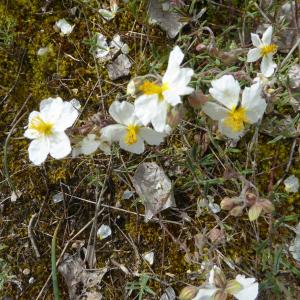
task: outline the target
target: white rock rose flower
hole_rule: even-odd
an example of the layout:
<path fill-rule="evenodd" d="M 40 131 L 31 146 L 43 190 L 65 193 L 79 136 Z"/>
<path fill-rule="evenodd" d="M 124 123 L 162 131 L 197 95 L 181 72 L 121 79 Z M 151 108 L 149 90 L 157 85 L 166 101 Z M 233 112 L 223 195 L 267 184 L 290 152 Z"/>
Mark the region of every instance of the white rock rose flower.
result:
<path fill-rule="evenodd" d="M 98 230 L 97 233 L 97 237 L 101 240 L 105 239 L 111 235 L 112 233 L 111 229 L 108 225 L 102 224 Z"/>
<path fill-rule="evenodd" d="M 69 35 L 73 30 L 75 26 L 76 25 L 72 25 L 68 23 L 65 19 L 61 19 L 59 20 L 55 23 L 55 27 L 60 30 L 62 36 L 63 35 Z"/>
<path fill-rule="evenodd" d="M 188 95 L 192 93 L 194 89 L 188 86 L 189 83 L 194 73 L 191 68 L 181 68 L 180 65 L 183 61 L 184 55 L 179 47 L 177 45 L 171 52 L 169 57 L 168 66 L 161 83 L 154 82 L 147 80 L 143 82 L 144 83 L 138 87 L 142 95 L 137 98 L 135 102 L 135 113 L 145 126 L 150 122 L 151 122 L 155 130 L 162 133 L 165 130 L 167 121 L 167 113 L 170 106 L 175 106 L 181 102 L 181 96 Z"/>
<path fill-rule="evenodd" d="M 108 142 L 98 137 L 94 134 L 89 134 L 81 140 L 73 149 L 72 152 L 72 157 L 76 157 L 81 154 L 88 155 L 90 155 L 94 153 L 98 148 L 102 150 L 108 156 L 111 152 L 111 148 Z"/>
<path fill-rule="evenodd" d="M 299 180 L 296 176 L 292 175 L 288 177 L 284 180 L 284 183 L 286 192 L 291 193 L 297 193 L 299 189 Z"/>
<path fill-rule="evenodd" d="M 54 98 L 48 98 L 40 102 L 40 112 L 34 111 L 30 113 L 28 126 L 24 134 L 24 136 L 32 140 L 28 148 L 29 158 L 35 165 L 40 165 L 45 161 L 49 153 L 53 158 L 58 159 L 66 157 L 71 151 L 70 140 L 64 131 L 73 125 L 79 114 L 78 110 L 79 106 L 77 100 L 73 100 L 69 102 L 64 101 L 59 97 Z"/>
<path fill-rule="evenodd" d="M 273 62 L 273 55 L 276 53 L 278 46 L 272 43 L 272 34 L 273 30 L 272 26 L 269 26 L 261 38 L 256 34 L 251 33 L 251 38 L 253 45 L 255 48 L 254 49 L 250 49 L 247 56 L 247 62 L 254 62 L 262 58 L 262 59 L 260 67 L 262 74 L 267 77 L 271 76 L 274 72 L 275 68 L 277 67 L 276 63 Z"/>
<path fill-rule="evenodd" d="M 253 124 L 259 121 L 263 116 L 267 105 L 265 101 L 261 96 L 261 87 L 259 83 L 253 85 L 245 88 L 242 94 L 241 104 L 239 101 L 240 93 L 240 87 L 238 81 L 236 81 L 232 75 L 224 75 L 219 79 L 211 81 L 212 87 L 209 91 L 211 95 L 217 102 L 209 101 L 204 104 L 202 108 L 205 113 L 214 120 L 218 120 L 219 131 L 224 135 L 230 138 L 237 140 L 243 135 L 245 124 Z"/>
<path fill-rule="evenodd" d="M 165 134 L 157 132 L 152 129 L 148 127 L 144 127 L 140 120 L 136 116 L 134 113 L 134 107 L 131 103 L 124 101 L 122 102 L 116 101 L 112 103 L 109 109 L 109 113 L 118 124 L 109 125 L 101 129 L 102 139 L 109 141 L 114 141 L 118 142 L 121 148 L 125 150 L 133 153 L 140 154 L 144 151 L 144 141 L 151 145 L 158 145 L 164 140 Z"/>

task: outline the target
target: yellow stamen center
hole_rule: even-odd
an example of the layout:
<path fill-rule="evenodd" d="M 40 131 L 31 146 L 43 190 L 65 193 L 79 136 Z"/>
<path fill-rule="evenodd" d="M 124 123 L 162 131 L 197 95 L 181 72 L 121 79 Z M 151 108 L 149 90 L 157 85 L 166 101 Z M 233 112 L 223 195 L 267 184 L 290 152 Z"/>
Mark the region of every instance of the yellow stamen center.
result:
<path fill-rule="evenodd" d="M 168 85 L 165 83 L 161 85 L 159 85 L 153 82 L 149 81 L 144 81 L 142 85 L 138 89 L 146 95 L 150 95 L 157 94 L 159 98 L 160 102 L 161 101 L 164 99 L 163 92 L 164 92 L 169 89 Z"/>
<path fill-rule="evenodd" d="M 37 131 L 41 134 L 45 135 L 46 136 L 51 135 L 53 130 L 53 124 L 49 122 L 45 122 L 41 117 L 40 115 L 37 116 L 32 118 L 29 124 L 29 129 L 32 129 Z"/>
<path fill-rule="evenodd" d="M 276 53 L 278 46 L 274 44 L 270 44 L 268 45 L 264 45 L 260 47 L 260 51 L 262 56 L 267 56 L 268 54 L 272 54 Z"/>
<path fill-rule="evenodd" d="M 248 121 L 246 114 L 246 110 L 242 107 L 237 108 L 236 110 L 235 106 L 228 114 L 228 117 L 225 119 L 224 124 L 228 127 L 234 132 L 238 132 L 242 131 L 244 127 L 244 123 L 247 123 Z"/>
<path fill-rule="evenodd" d="M 136 125 L 128 125 L 127 129 L 126 130 L 127 132 L 125 136 L 125 143 L 129 145 L 132 145 L 136 143 L 138 139 L 137 137 L 138 131 L 139 133 L 140 126 Z"/>

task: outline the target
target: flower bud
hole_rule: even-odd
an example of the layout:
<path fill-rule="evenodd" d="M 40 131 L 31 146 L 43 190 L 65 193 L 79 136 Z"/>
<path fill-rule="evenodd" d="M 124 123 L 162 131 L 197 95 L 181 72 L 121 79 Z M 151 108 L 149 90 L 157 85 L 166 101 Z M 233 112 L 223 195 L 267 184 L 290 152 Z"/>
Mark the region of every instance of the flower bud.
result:
<path fill-rule="evenodd" d="M 219 268 L 215 268 L 214 271 L 214 283 L 217 288 L 221 288 L 222 289 L 226 287 L 226 282 L 227 284 L 226 278 L 224 274 Z"/>
<path fill-rule="evenodd" d="M 198 288 L 197 288 L 193 286 L 188 286 L 184 288 L 183 288 L 180 293 L 179 298 L 179 300 L 189 300 L 193 299 L 196 295 L 198 291 Z"/>
<path fill-rule="evenodd" d="M 273 204 L 270 200 L 266 199 L 260 199 L 259 203 L 258 203 L 262 208 L 265 214 L 266 213 L 270 213 L 274 211 L 275 209 L 274 205 Z"/>
<path fill-rule="evenodd" d="M 262 206 L 261 208 L 260 204 L 256 203 L 257 204 L 252 205 L 249 210 L 248 214 L 250 222 L 251 221 L 253 221 L 257 219 L 260 215 L 262 211 Z"/>
<path fill-rule="evenodd" d="M 227 197 L 223 198 L 223 199 L 220 204 L 222 210 L 231 210 L 233 208 L 234 204 L 234 199 Z"/>
<path fill-rule="evenodd" d="M 246 202 L 249 207 L 255 204 L 257 200 L 257 196 L 254 194 L 250 192 L 247 192 L 246 195 Z"/>
<path fill-rule="evenodd" d="M 231 294 L 232 296 L 235 293 L 239 292 L 242 288 L 242 285 L 238 282 L 235 280 L 231 280 L 227 282 L 226 289 L 225 289 L 227 293 Z"/>
<path fill-rule="evenodd" d="M 243 211 L 244 207 L 242 206 L 237 206 L 233 208 L 232 208 L 229 213 L 232 217 L 233 216 L 237 217 L 242 215 L 243 213 Z"/>
<path fill-rule="evenodd" d="M 218 290 L 215 294 L 213 298 L 215 300 L 226 300 L 227 298 L 227 292 L 222 290 Z"/>

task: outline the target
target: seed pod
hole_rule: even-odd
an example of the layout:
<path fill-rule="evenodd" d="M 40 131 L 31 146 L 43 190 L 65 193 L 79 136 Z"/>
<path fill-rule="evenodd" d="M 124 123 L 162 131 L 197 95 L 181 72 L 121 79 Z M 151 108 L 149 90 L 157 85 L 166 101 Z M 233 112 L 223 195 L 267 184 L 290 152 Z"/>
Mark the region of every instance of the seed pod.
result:
<path fill-rule="evenodd" d="M 243 213 L 243 211 L 244 207 L 242 206 L 237 206 L 233 208 L 232 208 L 229 213 L 232 217 L 233 216 L 237 217 L 242 215 Z"/>
<path fill-rule="evenodd" d="M 183 288 L 180 293 L 179 298 L 179 300 L 189 300 L 193 299 L 196 295 L 198 291 L 199 290 L 195 287 L 191 286 L 186 286 L 188 287 Z"/>

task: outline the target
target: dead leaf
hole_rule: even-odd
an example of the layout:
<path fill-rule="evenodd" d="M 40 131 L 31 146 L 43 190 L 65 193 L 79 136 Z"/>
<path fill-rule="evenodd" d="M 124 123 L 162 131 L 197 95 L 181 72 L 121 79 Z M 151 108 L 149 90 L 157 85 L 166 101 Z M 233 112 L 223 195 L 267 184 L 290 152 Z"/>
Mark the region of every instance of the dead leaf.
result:
<path fill-rule="evenodd" d="M 100 291 L 100 284 L 104 275 L 109 270 L 106 268 L 90 270 L 86 269 L 85 261 L 81 258 L 79 251 L 74 255 L 65 254 L 62 263 L 58 266 L 58 270 L 64 278 L 67 285 L 69 294 L 69 298 L 72 300 L 87 299 L 91 300 L 98 299 L 96 300 L 102 299 L 102 295 Z"/>
<path fill-rule="evenodd" d="M 162 168 L 155 163 L 143 163 L 138 166 L 135 172 L 133 179 L 133 184 L 138 194 L 141 198 L 145 207 L 145 222 L 147 222 L 155 215 L 161 211 L 175 205 L 175 200 L 174 198 L 171 180 L 166 176 Z"/>
<path fill-rule="evenodd" d="M 132 65 L 128 58 L 125 54 L 120 54 L 112 63 L 107 65 L 108 75 L 111 80 L 115 80 L 124 76 L 125 76 L 129 75 L 130 71 L 130 69 Z"/>
<path fill-rule="evenodd" d="M 172 287 L 168 287 L 160 298 L 160 300 L 175 300 L 176 298 L 176 294 L 173 288 Z"/>
<path fill-rule="evenodd" d="M 171 10 L 174 6 L 170 5 L 169 1 L 151 0 L 150 2 L 149 9 L 150 23 L 154 24 L 158 24 L 168 35 L 171 38 L 175 38 L 179 32 L 186 23 L 180 22 L 181 16 L 176 12 Z"/>

